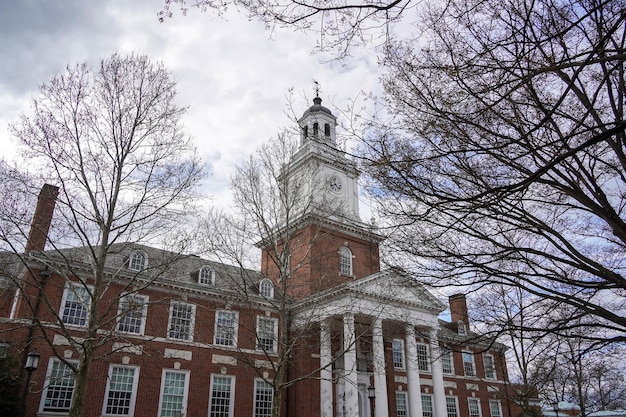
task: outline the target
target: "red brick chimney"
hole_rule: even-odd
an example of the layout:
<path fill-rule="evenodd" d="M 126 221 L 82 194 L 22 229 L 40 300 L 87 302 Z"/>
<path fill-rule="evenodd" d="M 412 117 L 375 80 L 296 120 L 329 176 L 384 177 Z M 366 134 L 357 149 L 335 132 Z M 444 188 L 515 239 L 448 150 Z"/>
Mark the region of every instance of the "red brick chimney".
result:
<path fill-rule="evenodd" d="M 25 249 L 25 253 L 29 253 L 33 251 L 43 251 L 45 246 L 52 219 L 57 197 L 59 192 L 59 188 L 45 183 L 39 194 L 37 204 L 31 225 L 28 238 Z"/>
<path fill-rule="evenodd" d="M 449 296 L 449 302 L 451 315 L 451 319 L 452 323 L 457 323 L 460 321 L 465 322 L 466 330 L 469 331 L 469 319 L 466 298 L 465 294 L 460 293 Z"/>

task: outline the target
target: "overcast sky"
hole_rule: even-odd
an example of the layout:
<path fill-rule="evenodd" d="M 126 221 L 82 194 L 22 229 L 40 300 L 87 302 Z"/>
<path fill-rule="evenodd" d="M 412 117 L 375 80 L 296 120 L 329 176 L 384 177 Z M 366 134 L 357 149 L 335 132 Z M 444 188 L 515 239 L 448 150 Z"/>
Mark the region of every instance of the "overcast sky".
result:
<path fill-rule="evenodd" d="M 146 54 L 154 61 L 163 61 L 178 82 L 179 103 L 190 107 L 184 121 L 187 131 L 194 139 L 210 174 L 202 190 L 217 201 L 227 200 L 229 179 L 234 164 L 251 153 L 261 143 L 273 137 L 291 122 L 285 114 L 289 89 L 293 88 L 296 110 L 299 116 L 308 107 L 313 96 L 313 78 L 320 83 L 323 104 L 338 114 L 334 107 L 343 108 L 362 91 L 375 91 L 377 87 L 377 69 L 375 56 L 361 50 L 363 55 L 341 64 L 320 63 L 321 56 L 311 54 L 316 41 L 316 36 L 282 30 L 270 35 L 259 22 L 251 22 L 242 14 L 231 13 L 224 19 L 193 9 L 184 17 L 179 14 L 160 24 L 157 17 L 163 0 L 111 0 L 105 1 L 63 0 L 11 0 L 0 2 L 0 157 L 6 159 L 14 158 L 15 145 L 7 129 L 8 123 L 16 120 L 20 113 L 28 112 L 31 98 L 36 94 L 38 86 L 69 65 L 87 61 L 94 64 L 116 52 Z"/>

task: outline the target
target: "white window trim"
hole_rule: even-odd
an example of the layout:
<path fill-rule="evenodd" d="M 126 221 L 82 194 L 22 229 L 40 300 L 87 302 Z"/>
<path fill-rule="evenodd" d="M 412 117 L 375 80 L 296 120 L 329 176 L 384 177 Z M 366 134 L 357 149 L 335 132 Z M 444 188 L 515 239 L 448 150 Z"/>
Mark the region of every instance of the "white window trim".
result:
<path fill-rule="evenodd" d="M 122 295 L 118 300 L 118 304 L 117 321 L 116 328 L 118 332 L 130 335 L 144 335 L 146 322 L 147 318 L 147 309 L 149 301 L 149 296 L 145 295 L 131 293 L 127 293 Z M 119 329 L 123 312 L 122 307 L 122 300 L 126 297 L 142 298 L 142 307 L 141 312 L 142 314 L 139 332 L 134 332 L 122 330 Z"/>
<path fill-rule="evenodd" d="M 395 369 L 405 370 L 406 368 L 406 361 L 404 344 L 404 340 L 402 339 L 393 339 L 392 344 L 392 359 L 393 365 Z M 400 367 L 396 366 L 395 361 L 393 358 L 393 356 L 395 352 L 395 348 L 396 342 L 400 347 L 400 351 L 401 359 L 402 363 Z"/>
<path fill-rule="evenodd" d="M 93 286 L 89 285 L 86 285 L 81 282 L 71 281 L 66 282 L 60 306 L 59 313 L 59 319 L 63 324 L 64 326 L 72 328 L 86 328 L 89 324 L 89 316 L 91 309 L 91 296 L 89 295 L 88 297 L 86 309 L 87 313 L 86 321 L 84 325 L 75 324 L 69 323 L 65 323 L 63 320 L 65 307 L 67 300 L 68 295 L 70 291 L 70 286 L 72 286 L 83 289 L 87 290 L 89 294 L 93 293 Z"/>
<path fill-rule="evenodd" d="M 440 348 L 440 351 L 442 356 L 442 360 L 443 362 L 443 357 L 446 352 L 449 357 L 450 361 L 450 368 L 451 372 L 447 372 L 443 371 L 443 365 L 442 367 L 442 371 L 444 375 L 455 375 L 454 358 L 453 350 L 445 346 Z"/>
<path fill-rule="evenodd" d="M 424 343 L 416 343 L 416 359 L 418 367 L 418 371 L 421 372 L 430 373 L 432 369 L 431 368 L 431 354 L 429 345 Z M 417 351 L 417 347 L 420 347 L 418 346 L 422 346 L 425 348 L 426 352 L 426 368 L 428 369 L 420 369 L 419 366 L 419 354 Z"/>
<path fill-rule="evenodd" d="M 434 398 L 432 394 L 421 393 L 421 398 L 420 398 L 422 406 L 422 413 L 424 416 L 424 398 L 429 398 L 430 400 L 431 414 L 434 417 L 435 417 L 435 411 Z"/>
<path fill-rule="evenodd" d="M 409 408 L 409 403 L 407 391 L 396 391 L 394 400 L 396 401 L 396 417 L 397 417 L 397 410 L 398 412 L 397 403 L 397 399 L 398 395 L 403 396 L 404 398 L 404 402 L 406 415 L 407 417 L 411 416 Z"/>
<path fill-rule="evenodd" d="M 274 286 L 272 282 L 267 278 L 263 278 L 259 283 L 259 294 L 264 297 L 267 298 L 273 299 L 274 297 Z M 269 290 L 269 294 L 264 294 L 263 289 L 263 285 L 268 285 Z"/>
<path fill-rule="evenodd" d="M 102 410 L 102 416 L 134 416 L 135 405 L 138 385 L 139 375 L 139 366 L 126 365 L 120 364 L 109 364 L 109 370 L 105 393 Z M 110 385 L 114 368 L 134 369 L 134 373 L 132 390 L 129 409 L 129 414 L 107 414 L 106 411 L 108 398 L 110 389 Z"/>
<path fill-rule="evenodd" d="M 479 413 L 477 417 L 482 417 L 482 412 L 480 398 L 470 397 L 468 399 L 468 417 L 475 417 L 471 415 L 471 406 L 470 404 L 472 401 L 476 401 L 478 412 Z"/>
<path fill-rule="evenodd" d="M 455 417 L 459 417 L 459 406 L 458 397 L 454 396 L 446 396 L 446 417 L 450 417 L 448 410 L 448 404 L 447 406 L 448 399 L 450 399 L 454 400 L 455 404 L 455 410 L 456 412 Z"/>
<path fill-rule="evenodd" d="M 485 353 L 484 355 L 483 353 L 483 363 L 485 375 L 485 379 L 490 380 L 497 380 L 497 375 L 495 363 L 495 357 L 493 354 L 489 353 Z M 491 359 L 491 371 L 493 374 L 493 376 L 488 376 L 488 370 L 486 358 L 488 357 L 492 358 Z"/>
<path fill-rule="evenodd" d="M 341 246 L 339 250 L 339 274 L 346 276 L 353 276 L 353 270 L 354 264 L 353 260 L 354 256 L 351 250 L 348 246 Z M 349 273 L 344 272 L 342 267 L 343 265 L 343 257 L 346 256 L 349 261 Z"/>
<path fill-rule="evenodd" d="M 217 377 L 229 378 L 231 381 L 231 385 L 229 407 L 229 417 L 233 417 L 234 411 L 235 396 L 236 378 L 234 375 L 211 374 L 210 382 L 209 397 L 209 401 L 208 405 L 209 411 L 208 416 L 211 417 L 211 408 L 213 397 L 213 392 L 214 378 Z"/>
<path fill-rule="evenodd" d="M 128 259 L 128 268 L 130 271 L 139 272 L 144 271 L 148 268 L 149 258 L 146 252 L 145 252 L 141 250 L 134 250 L 130 255 Z M 140 270 L 133 267 L 133 257 L 137 254 L 141 254 L 143 257 L 144 262 Z"/>
<path fill-rule="evenodd" d="M 186 414 L 188 398 L 189 382 L 189 376 L 190 372 L 189 370 L 171 369 L 163 369 L 162 372 L 160 390 L 158 409 L 158 416 L 161 416 L 162 412 L 162 404 L 164 392 L 165 384 L 165 377 L 167 373 L 176 373 L 185 375 L 184 389 L 183 396 L 183 404 L 182 411 L 181 415 L 184 416 Z"/>
<path fill-rule="evenodd" d="M 499 400 L 489 400 L 489 407 L 490 417 L 503 417 L 502 410 L 501 401 Z M 499 413 L 497 416 L 494 416 L 492 410 L 492 405 L 496 405 L 498 407 Z"/>
<path fill-rule="evenodd" d="M 221 309 L 223 310 L 217 310 L 215 315 L 214 334 L 214 338 L 213 342 L 215 346 L 232 347 L 238 347 L 238 334 L 239 314 L 237 311 L 227 310 Z M 234 324 L 233 341 L 232 345 L 217 344 L 218 326 L 218 317 L 220 312 L 234 313 Z"/>
<path fill-rule="evenodd" d="M 214 286 L 215 284 L 215 278 L 216 274 L 214 269 L 207 265 L 203 265 L 198 271 L 198 284 L 205 286 Z M 202 273 L 204 271 L 210 271 L 210 273 L 209 282 L 203 282 Z"/>
<path fill-rule="evenodd" d="M 261 378 L 255 378 L 254 383 L 254 393 L 253 410 L 253 414 L 251 414 L 255 417 L 257 416 L 257 408 L 256 406 L 258 401 L 257 400 L 257 384 L 261 382 L 264 383 L 268 383 L 270 386 L 272 390 L 272 397 L 270 406 L 273 407 L 273 401 L 274 389 L 272 385 L 267 381 Z"/>
<path fill-rule="evenodd" d="M 474 355 L 474 353 L 470 351 L 462 351 L 462 358 L 463 366 L 464 376 L 474 378 L 476 378 L 476 365 Z M 472 361 L 472 370 L 473 374 L 468 376 L 465 364 L 465 354 L 467 354 L 471 355 Z"/>
<path fill-rule="evenodd" d="M 171 300 L 168 320 L 167 335 L 166 335 L 168 340 L 174 340 L 191 342 L 194 338 L 195 323 L 196 311 L 196 305 L 194 304 L 179 300 Z M 170 337 L 170 332 L 172 328 L 172 321 L 173 315 L 174 305 L 180 305 L 191 306 L 191 321 L 189 331 L 189 338 L 185 339 Z"/>
<path fill-rule="evenodd" d="M 278 333 L 278 318 L 270 317 L 262 315 L 257 315 L 256 336 L 257 336 L 256 341 L 256 345 L 255 347 L 257 351 L 264 351 L 259 345 L 259 339 L 258 339 L 260 327 L 260 322 L 263 320 L 268 320 L 272 321 L 273 325 L 273 338 L 272 349 L 266 352 L 274 353 L 277 351 Z"/>
<path fill-rule="evenodd" d="M 50 411 L 43 411 L 44 409 L 46 399 L 48 390 L 49 389 L 52 370 L 53 363 L 56 361 L 63 362 L 62 360 L 54 356 L 49 358 L 44 383 L 44 387 L 40 399 L 39 409 L 39 413 L 46 415 L 50 413 L 53 415 L 64 415 L 64 412 Z M 78 365 L 78 361 L 67 361 L 76 366 Z M 72 402 L 74 397 L 75 384 L 72 393 Z"/>

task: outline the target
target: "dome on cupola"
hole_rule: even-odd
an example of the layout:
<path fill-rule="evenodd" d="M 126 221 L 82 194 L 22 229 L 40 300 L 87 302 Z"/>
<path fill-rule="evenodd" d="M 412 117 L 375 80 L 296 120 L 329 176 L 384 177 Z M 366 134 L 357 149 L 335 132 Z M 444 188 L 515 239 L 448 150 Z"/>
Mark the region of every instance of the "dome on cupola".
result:
<path fill-rule="evenodd" d="M 301 145 L 306 144 L 310 140 L 327 144 L 332 146 L 336 146 L 336 133 L 337 119 L 328 108 L 322 106 L 322 100 L 317 94 L 313 101 L 314 104 L 305 111 L 298 122 L 301 129 Z"/>

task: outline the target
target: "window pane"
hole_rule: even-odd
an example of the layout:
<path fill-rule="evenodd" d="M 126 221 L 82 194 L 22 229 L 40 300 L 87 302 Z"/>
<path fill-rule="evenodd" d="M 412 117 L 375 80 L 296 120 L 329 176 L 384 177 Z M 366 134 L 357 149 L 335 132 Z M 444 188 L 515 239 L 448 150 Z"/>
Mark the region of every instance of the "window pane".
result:
<path fill-rule="evenodd" d="M 340 273 L 343 275 L 352 275 L 352 254 L 349 248 L 342 246 L 340 249 Z"/>
<path fill-rule="evenodd" d="M 215 338 L 215 344 L 227 346 L 235 346 L 235 338 L 237 322 L 237 317 L 235 312 L 229 311 L 218 311 L 217 314 Z"/>
<path fill-rule="evenodd" d="M 486 379 L 496 379 L 495 369 L 494 358 L 491 354 L 487 354 L 485 356 L 484 354 L 484 359 L 485 375 Z"/>
<path fill-rule="evenodd" d="M 109 384 L 109 388 L 106 409 L 106 414 L 119 415 L 129 415 L 130 413 L 135 374 L 135 369 L 133 368 L 113 367 Z"/>
<path fill-rule="evenodd" d="M 422 394 L 421 399 L 422 399 L 422 403 L 423 417 L 433 417 L 433 413 L 432 396 Z"/>
<path fill-rule="evenodd" d="M 441 347 L 440 349 L 441 355 L 441 359 L 442 369 L 443 373 L 448 374 L 453 374 L 453 369 L 452 352 L 449 348 L 445 347 Z"/>
<path fill-rule="evenodd" d="M 262 380 L 255 380 L 255 406 L 254 417 L 272 417 L 273 392 L 273 388 L 271 384 L 266 381 Z"/>
<path fill-rule="evenodd" d="M 229 417 L 230 413 L 231 397 L 231 387 L 232 379 L 231 377 L 217 376 L 213 376 L 213 380 L 211 394 L 210 413 L 210 417 Z"/>
<path fill-rule="evenodd" d="M 500 402 L 496 400 L 490 400 L 489 405 L 490 403 L 490 409 L 491 417 L 501 417 L 501 409 Z"/>
<path fill-rule="evenodd" d="M 66 297 L 62 315 L 62 321 L 67 324 L 81 326 L 85 326 L 87 323 L 88 310 L 90 305 L 89 293 L 86 288 L 79 285 L 70 285 L 66 291 Z"/>
<path fill-rule="evenodd" d="M 446 397 L 446 399 L 447 417 L 458 417 L 457 403 L 455 397 Z"/>
<path fill-rule="evenodd" d="M 475 376 L 475 370 L 474 365 L 473 354 L 470 352 L 463 352 L 462 356 L 463 356 L 464 371 L 466 376 Z"/>
<path fill-rule="evenodd" d="M 430 371 L 430 364 L 428 352 L 428 345 L 418 344 L 417 347 L 417 352 L 418 370 L 427 372 Z"/>
<path fill-rule="evenodd" d="M 397 392 L 396 395 L 396 403 L 397 417 L 407 417 L 407 400 L 406 393 L 402 392 L 402 393 Z"/>
<path fill-rule="evenodd" d="M 127 295 L 120 298 L 120 308 L 118 330 L 120 331 L 138 334 L 142 333 L 142 326 L 144 318 L 146 299 L 145 297 L 136 295 Z"/>
<path fill-rule="evenodd" d="M 468 400 L 470 417 L 481 417 L 480 409 L 479 400 L 474 398 L 469 398 Z"/>
<path fill-rule="evenodd" d="M 174 339 L 187 340 L 192 340 L 193 322 L 193 305 L 182 303 L 172 303 L 171 311 L 170 324 L 169 337 Z"/>
<path fill-rule="evenodd" d="M 274 319 L 265 317 L 259 317 L 257 327 L 257 350 L 267 351 L 271 352 L 275 351 L 275 328 L 276 322 Z"/>
<path fill-rule="evenodd" d="M 214 283 L 214 273 L 213 269 L 210 268 L 205 266 L 200 269 L 199 274 L 199 283 L 205 285 L 213 285 Z"/>
<path fill-rule="evenodd" d="M 396 368 L 404 368 L 404 346 L 403 341 L 398 339 L 394 339 L 392 343 L 393 351 L 393 366 Z"/>
<path fill-rule="evenodd" d="M 181 417 L 184 405 L 185 385 L 187 374 L 178 372 L 166 372 L 163 387 L 161 406 L 161 417 Z"/>
<path fill-rule="evenodd" d="M 75 380 L 74 379 L 74 374 L 68 366 L 59 360 L 53 360 L 44 403 L 43 411 L 68 412 L 70 408 L 72 399 Z"/>

